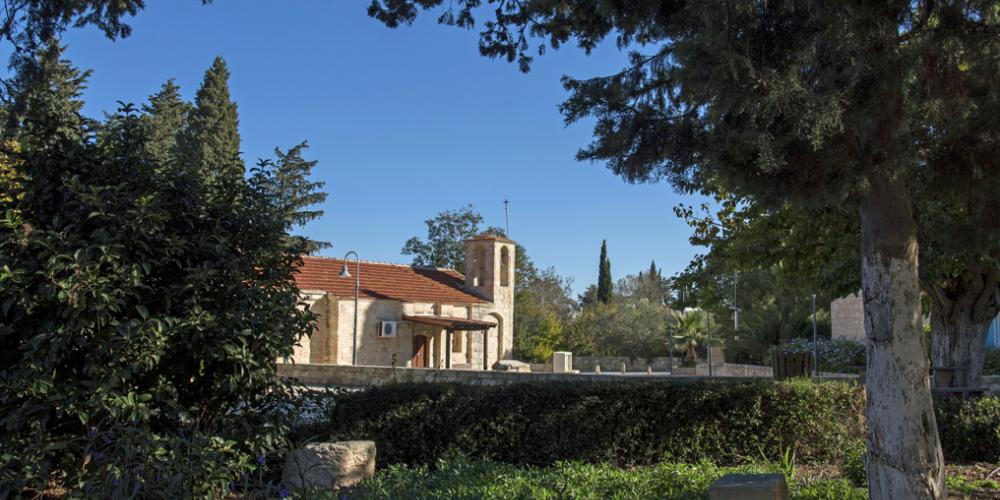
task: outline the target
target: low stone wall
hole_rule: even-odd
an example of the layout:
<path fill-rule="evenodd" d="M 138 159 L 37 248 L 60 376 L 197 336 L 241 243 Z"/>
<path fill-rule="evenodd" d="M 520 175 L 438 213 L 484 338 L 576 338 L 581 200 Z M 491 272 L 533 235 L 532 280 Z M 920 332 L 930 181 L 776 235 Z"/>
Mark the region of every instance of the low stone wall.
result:
<path fill-rule="evenodd" d="M 627 373 L 645 373 L 650 367 L 654 373 L 669 371 L 671 364 L 669 357 L 656 357 L 648 359 L 638 358 L 603 356 L 573 356 L 573 367 L 583 373 L 593 373 L 599 364 L 603 373 L 620 373 L 623 362 Z M 773 377 L 772 367 L 765 366 L 723 363 L 714 363 L 713 376 L 759 377 Z M 710 373 L 707 364 L 703 363 L 699 364 L 695 367 L 681 367 L 682 358 L 674 357 L 672 364 L 674 374 L 706 376 Z"/>
<path fill-rule="evenodd" d="M 354 366 L 286 363 L 277 365 L 277 372 L 280 377 L 297 379 L 303 384 L 354 387 L 362 387 L 397 382 L 453 382 L 483 385 L 492 385 L 540 381 L 607 382 L 628 382 L 657 381 L 683 383 L 705 380 L 708 374 L 707 365 L 695 367 L 675 367 L 673 376 L 659 371 L 652 374 L 607 372 L 598 375 L 591 373 L 569 374 L 545 372 L 526 373 L 493 371 L 447 370 L 416 368 L 396 368 L 380 366 Z M 743 381 L 767 379 L 771 377 L 770 367 L 747 365 L 726 364 L 714 369 L 712 381 Z M 989 394 L 1000 394 L 1000 376 L 985 376 L 984 382 Z M 822 373 L 820 379 L 855 381 L 856 375 Z"/>
<path fill-rule="evenodd" d="M 648 359 L 644 358 L 635 358 L 612 356 L 573 356 L 573 368 L 582 372 L 594 372 L 596 367 L 600 365 L 602 372 L 620 372 L 622 363 L 625 363 L 627 372 L 645 372 L 650 366 L 654 372 L 666 372 L 670 366 L 669 357 L 656 357 Z M 679 357 L 673 357 L 673 367 L 678 368 L 683 360 Z"/>
<path fill-rule="evenodd" d="M 732 377 L 773 377 L 773 371 L 771 367 L 767 366 L 724 363 L 713 368 L 712 373 L 715 376 Z M 700 376 L 707 376 L 709 372 L 707 364 L 699 364 L 696 368 L 696 374 Z"/>
<path fill-rule="evenodd" d="M 591 373 L 570 374 L 560 373 L 540 373 L 409 368 L 397 368 L 377 366 L 322 365 L 318 364 L 278 364 L 277 372 L 280 377 L 296 379 L 305 385 L 320 385 L 354 387 L 360 387 L 393 383 L 410 383 L 453 382 L 477 385 L 495 385 L 525 382 L 550 381 L 577 382 L 624 382 L 663 381 L 675 383 L 688 383 L 707 379 L 703 376 L 656 373 L 652 375 L 608 373 L 598 375 Z M 713 380 L 730 381 L 760 380 L 760 377 L 725 377 L 721 376 Z"/>
<path fill-rule="evenodd" d="M 1000 394 L 1000 375 L 993 375 L 989 376 L 984 376 L 983 379 L 984 384 L 982 384 L 988 388 L 988 394 Z"/>

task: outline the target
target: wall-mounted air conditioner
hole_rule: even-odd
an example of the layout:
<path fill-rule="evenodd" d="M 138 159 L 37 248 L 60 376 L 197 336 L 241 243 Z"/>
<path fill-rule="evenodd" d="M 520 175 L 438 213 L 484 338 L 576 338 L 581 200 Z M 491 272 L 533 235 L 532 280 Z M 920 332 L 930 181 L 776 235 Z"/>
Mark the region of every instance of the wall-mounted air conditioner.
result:
<path fill-rule="evenodd" d="M 397 337 L 398 333 L 398 321 L 379 321 L 378 326 L 378 337 Z"/>

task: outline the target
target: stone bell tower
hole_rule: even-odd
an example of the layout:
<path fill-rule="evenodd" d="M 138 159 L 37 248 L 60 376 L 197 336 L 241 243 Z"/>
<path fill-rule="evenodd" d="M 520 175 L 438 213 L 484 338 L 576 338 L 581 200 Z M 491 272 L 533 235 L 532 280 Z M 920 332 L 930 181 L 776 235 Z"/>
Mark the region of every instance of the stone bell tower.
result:
<path fill-rule="evenodd" d="M 466 285 L 483 297 L 496 303 L 509 299 L 512 305 L 513 301 L 515 242 L 505 237 L 489 233 L 483 233 L 465 241 L 465 269 Z"/>
<path fill-rule="evenodd" d="M 496 360 L 510 358 L 513 340 L 515 242 L 505 237 L 490 233 L 484 233 L 465 240 L 465 269 L 466 287 L 491 303 L 474 306 L 473 318 L 494 322 L 498 326 L 487 331 L 488 343 L 486 350 L 486 359 L 483 361 L 481 342 L 474 356 L 483 362 L 486 367 L 491 367 Z"/>

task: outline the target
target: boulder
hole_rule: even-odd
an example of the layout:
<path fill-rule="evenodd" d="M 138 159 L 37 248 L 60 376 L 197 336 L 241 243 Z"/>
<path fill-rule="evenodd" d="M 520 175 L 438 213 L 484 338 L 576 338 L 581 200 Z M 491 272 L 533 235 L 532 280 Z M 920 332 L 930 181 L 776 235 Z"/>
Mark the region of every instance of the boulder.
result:
<path fill-rule="evenodd" d="M 789 500 L 789 490 L 783 474 L 728 474 L 713 482 L 709 489 L 709 500 Z"/>
<path fill-rule="evenodd" d="M 286 460 L 281 482 L 290 489 L 308 489 L 337 490 L 341 488 L 352 486 L 373 475 L 375 471 L 376 447 L 374 441 L 342 441 L 338 442 L 314 442 L 292 452 Z"/>
<path fill-rule="evenodd" d="M 493 369 L 499 371 L 522 372 L 531 372 L 530 364 L 515 360 L 500 360 L 493 364 Z"/>

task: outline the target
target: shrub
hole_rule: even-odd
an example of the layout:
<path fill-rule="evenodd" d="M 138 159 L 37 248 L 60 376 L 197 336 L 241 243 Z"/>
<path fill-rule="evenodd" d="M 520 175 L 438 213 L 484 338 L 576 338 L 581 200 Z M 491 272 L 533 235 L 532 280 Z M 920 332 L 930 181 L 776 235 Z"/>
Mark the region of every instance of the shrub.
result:
<path fill-rule="evenodd" d="M 279 195 L 277 184 L 290 182 L 284 170 L 297 157 L 280 154 L 277 164 L 264 163 L 247 178 L 237 157 L 231 165 L 195 165 L 179 161 L 160 163 L 147 153 L 148 140 L 140 119 L 129 106 L 93 130 L 79 113 L 82 103 L 74 100 L 84 79 L 51 48 L 46 52 L 42 76 L 52 80 L 32 84 L 15 161 L 24 178 L 18 185 L 19 194 L 0 202 L 0 407 L 0 499 L 27 489 L 42 491 L 53 477 L 58 479 L 71 497 L 103 498 L 136 496 L 152 489 L 180 497 L 220 496 L 235 478 L 261 469 L 262 457 L 282 447 L 287 428 L 280 417 L 266 408 L 284 388 L 275 378 L 275 359 L 290 355 L 295 341 L 310 330 L 310 314 L 302 310 L 292 274 L 307 242 L 291 236 L 290 202 Z M 237 174 L 220 182 L 209 172 L 222 167 Z"/>
<path fill-rule="evenodd" d="M 956 399 L 941 401 L 936 405 L 936 416 L 943 450 L 946 458 L 950 461 L 984 461 L 995 462 L 1000 459 L 1000 397 L 993 396 L 974 399 Z"/>
<path fill-rule="evenodd" d="M 986 352 L 983 373 L 986 375 L 1000 375 L 1000 349 L 988 349 Z"/>
<path fill-rule="evenodd" d="M 829 372 L 852 373 L 856 371 L 857 367 L 865 365 L 865 344 L 847 339 L 838 338 L 836 339 L 818 339 L 817 346 L 820 370 Z M 812 353 L 814 347 L 812 339 L 796 338 L 787 341 L 770 349 L 771 352 L 803 353 Z"/>
<path fill-rule="evenodd" d="M 625 465 L 656 463 L 664 459 L 686 461 L 709 459 L 721 463 L 741 463 L 761 456 L 779 457 L 791 446 L 800 462 L 832 460 L 839 458 L 846 444 L 861 437 L 863 403 L 858 386 L 830 382 L 816 383 L 799 381 L 786 383 L 756 382 L 748 383 L 704 382 L 676 385 L 653 382 L 629 383 L 535 383 L 500 386 L 473 386 L 450 384 L 401 384 L 379 387 L 344 396 L 332 409 L 325 433 L 336 439 L 373 439 L 378 443 L 380 459 L 388 463 L 432 464 L 452 449 L 476 457 L 513 463 L 546 464 L 562 460 L 577 460 Z M 323 430 L 310 429 L 309 433 L 322 434 Z"/>
<path fill-rule="evenodd" d="M 843 475 L 856 486 L 863 487 L 867 487 L 867 481 L 865 459 L 867 452 L 865 441 L 861 440 L 851 444 L 845 452 L 843 461 L 841 466 Z"/>

